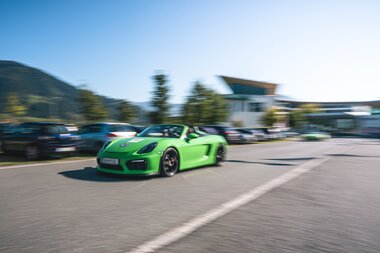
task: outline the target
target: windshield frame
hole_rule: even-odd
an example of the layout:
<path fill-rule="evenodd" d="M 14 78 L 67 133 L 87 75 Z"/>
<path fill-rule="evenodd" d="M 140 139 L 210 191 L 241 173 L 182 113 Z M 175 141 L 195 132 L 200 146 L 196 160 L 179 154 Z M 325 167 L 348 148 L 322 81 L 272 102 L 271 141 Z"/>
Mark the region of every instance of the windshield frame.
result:
<path fill-rule="evenodd" d="M 151 137 L 156 138 L 166 138 L 179 139 L 183 138 L 185 132 L 187 131 L 188 127 L 184 125 L 172 124 L 161 124 L 157 125 L 153 125 L 147 128 L 140 133 L 139 132 L 138 137 L 143 137 L 147 138 Z M 173 127 L 182 128 L 180 133 L 177 134 L 179 134 L 178 137 L 174 136 L 164 136 L 164 133 L 162 133 L 163 135 L 162 136 L 156 135 L 158 136 L 152 135 L 148 135 L 148 133 L 152 128 L 162 127 L 163 129 L 167 129 L 171 127 Z"/>

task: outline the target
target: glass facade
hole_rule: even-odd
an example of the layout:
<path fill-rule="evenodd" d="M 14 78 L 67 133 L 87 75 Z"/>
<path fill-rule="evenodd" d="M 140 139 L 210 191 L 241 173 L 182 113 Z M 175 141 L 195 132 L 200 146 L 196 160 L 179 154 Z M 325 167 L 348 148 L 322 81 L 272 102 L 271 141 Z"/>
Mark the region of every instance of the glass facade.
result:
<path fill-rule="evenodd" d="M 230 86 L 234 94 L 238 94 L 255 95 L 267 95 L 267 89 L 259 87 L 245 85 L 234 83 L 232 84 L 230 84 Z"/>
<path fill-rule="evenodd" d="M 249 103 L 249 108 L 248 108 L 250 112 L 261 112 L 263 111 L 262 104 L 263 103 Z"/>

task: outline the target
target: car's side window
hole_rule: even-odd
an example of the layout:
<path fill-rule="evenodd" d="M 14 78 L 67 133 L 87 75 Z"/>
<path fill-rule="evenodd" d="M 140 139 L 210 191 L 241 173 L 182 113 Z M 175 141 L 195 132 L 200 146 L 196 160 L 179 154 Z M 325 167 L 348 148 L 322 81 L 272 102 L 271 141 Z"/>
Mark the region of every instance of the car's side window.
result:
<path fill-rule="evenodd" d="M 131 126 L 125 125 L 113 125 L 111 126 L 110 127 L 110 132 L 135 132 L 135 131 Z"/>
<path fill-rule="evenodd" d="M 28 134 L 37 133 L 42 130 L 41 129 L 41 128 L 35 125 L 32 124 L 28 125 L 30 124 L 25 124 L 20 126 L 19 131 L 22 134 Z"/>
<path fill-rule="evenodd" d="M 101 132 L 101 126 L 99 125 L 88 125 L 84 127 L 83 127 L 80 132 L 80 133 L 84 134 L 91 133 L 96 133 Z"/>

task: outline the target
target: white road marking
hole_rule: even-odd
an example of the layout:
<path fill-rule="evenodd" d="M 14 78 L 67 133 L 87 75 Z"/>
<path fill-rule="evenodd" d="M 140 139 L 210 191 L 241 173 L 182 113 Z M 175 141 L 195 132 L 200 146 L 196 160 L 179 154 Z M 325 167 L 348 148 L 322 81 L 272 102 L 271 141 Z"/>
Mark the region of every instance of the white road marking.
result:
<path fill-rule="evenodd" d="M 0 170 L 13 169 L 17 168 L 32 167 L 42 166 L 62 164 L 67 164 L 80 162 L 91 161 L 95 161 L 96 158 L 92 158 L 90 159 L 86 159 L 70 161 L 55 162 L 49 163 L 50 162 L 44 163 L 30 164 L 20 165 L 8 166 L 0 167 Z"/>
<path fill-rule="evenodd" d="M 153 252 L 178 240 L 186 236 L 205 225 L 253 201 L 272 190 L 294 179 L 331 159 L 330 157 L 320 157 L 309 161 L 282 175 L 262 185 L 236 197 L 215 208 L 200 215 L 189 221 L 184 223 L 177 227 L 166 232 L 151 240 L 146 242 L 129 252 L 130 253 L 144 253 Z"/>

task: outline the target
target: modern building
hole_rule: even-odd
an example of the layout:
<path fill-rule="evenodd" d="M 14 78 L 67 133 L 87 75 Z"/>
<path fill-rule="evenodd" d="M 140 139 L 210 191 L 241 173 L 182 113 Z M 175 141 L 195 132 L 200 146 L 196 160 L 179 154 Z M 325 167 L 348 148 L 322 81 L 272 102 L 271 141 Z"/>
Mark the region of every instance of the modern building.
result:
<path fill-rule="evenodd" d="M 225 76 L 220 76 L 230 89 L 232 93 L 225 96 L 230 105 L 230 117 L 229 121 L 233 124 L 238 124 L 249 127 L 259 127 L 263 126 L 261 119 L 265 112 L 270 108 L 274 107 L 280 109 L 285 115 L 294 110 L 306 104 L 317 104 L 322 110 L 321 112 L 309 115 L 309 117 L 320 119 L 327 123 L 329 127 L 337 129 L 348 129 L 364 127 L 368 124 L 374 124 L 380 128 L 376 125 L 378 121 L 374 119 L 380 108 L 380 100 L 366 101 L 328 102 L 321 102 L 299 101 L 290 99 L 276 94 L 276 89 L 279 84 L 265 82 L 261 82 Z M 286 124 L 286 119 L 282 124 Z M 287 125 L 280 125 L 285 127 Z"/>
<path fill-rule="evenodd" d="M 261 118 L 266 111 L 275 105 L 276 92 L 277 84 L 265 82 L 261 82 L 225 76 L 220 76 L 230 89 L 231 89 L 232 93 L 225 96 L 230 105 L 230 117 L 229 122 L 238 125 L 256 127 L 261 126 Z"/>

